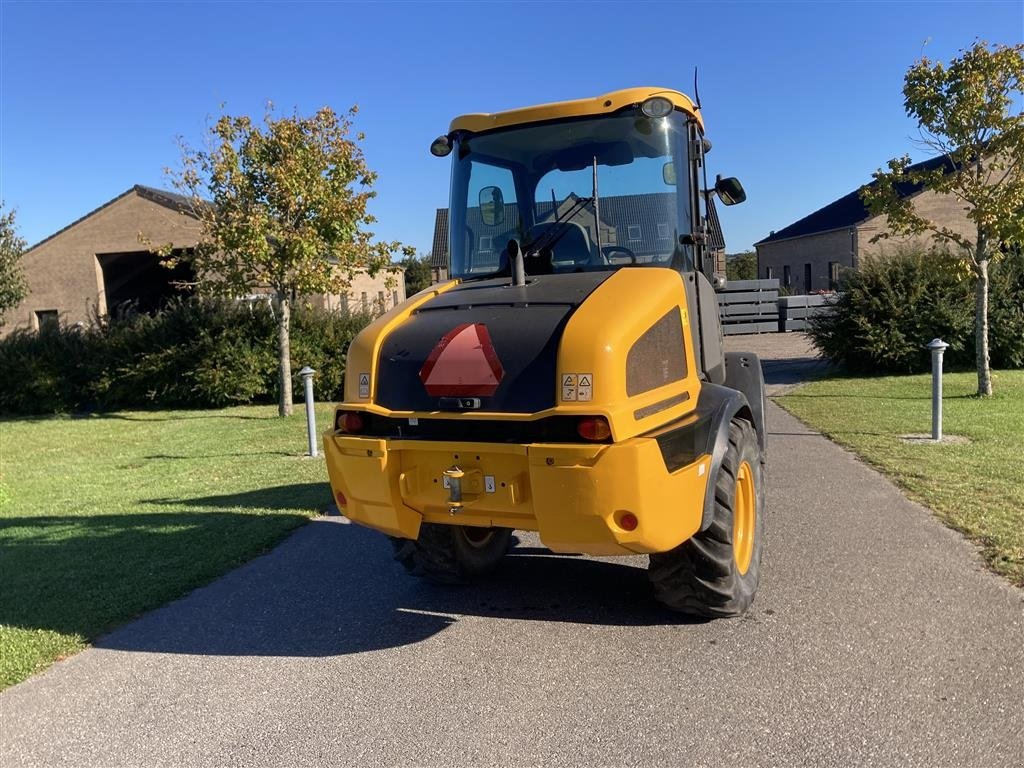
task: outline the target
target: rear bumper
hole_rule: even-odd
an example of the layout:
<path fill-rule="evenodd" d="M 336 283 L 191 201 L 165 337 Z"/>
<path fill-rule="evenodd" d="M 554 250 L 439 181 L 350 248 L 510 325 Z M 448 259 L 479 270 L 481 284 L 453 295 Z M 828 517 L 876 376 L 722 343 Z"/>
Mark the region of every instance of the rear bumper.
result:
<path fill-rule="evenodd" d="M 612 444 L 527 444 L 463 443 L 358 437 L 332 432 L 324 433 L 324 447 L 332 489 L 344 514 L 354 521 L 398 537 L 417 539 L 421 522 L 504 527 L 538 531 L 543 544 L 554 551 L 606 555 L 663 552 L 676 547 L 699 530 L 711 461 L 707 454 L 670 473 L 656 439 L 635 438 Z M 456 465 L 463 471 L 463 507 L 452 516 L 443 472 Z M 620 525 L 625 512 L 637 518 L 635 530 L 627 530 Z"/>

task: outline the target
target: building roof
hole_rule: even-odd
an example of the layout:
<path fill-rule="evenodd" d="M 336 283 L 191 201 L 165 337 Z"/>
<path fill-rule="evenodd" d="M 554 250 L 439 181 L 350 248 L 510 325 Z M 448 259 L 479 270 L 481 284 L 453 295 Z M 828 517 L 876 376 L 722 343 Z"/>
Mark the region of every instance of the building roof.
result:
<path fill-rule="evenodd" d="M 131 194 L 137 194 L 145 199 L 179 212 L 191 213 L 192 203 L 189 197 L 168 191 L 142 185 L 135 185 L 124 192 L 111 199 L 36 243 L 24 252 L 27 253 L 47 242 Z"/>
<path fill-rule="evenodd" d="M 860 187 L 844 196 L 757 242 L 755 246 L 767 243 L 830 231 L 859 224 L 871 217 L 860 196 Z M 948 156 L 942 155 L 907 167 L 907 171 L 928 171 L 944 167 L 947 173 L 956 168 Z M 900 197 L 908 197 L 921 191 L 923 184 L 902 183 L 895 186 Z"/>
<path fill-rule="evenodd" d="M 672 204 L 673 193 L 652 193 L 647 195 L 625 195 L 602 197 L 600 201 L 602 224 L 602 231 L 615 229 L 608 221 L 625 222 L 640 228 L 641 244 L 637 252 L 643 253 L 657 249 L 659 213 Z M 431 259 L 431 268 L 447 268 L 449 264 L 449 212 L 447 208 L 438 208 L 436 214 Z M 708 247 L 714 250 L 724 250 L 725 244 L 720 222 L 713 198 L 709 196 L 707 205 L 709 230 Z M 499 235 L 507 225 L 500 227 L 486 227 L 474 216 L 474 233 L 485 235 Z M 552 206 L 550 202 L 542 201 L 537 204 L 538 219 L 543 219 L 551 214 Z M 506 203 L 506 221 L 517 221 L 518 211 L 515 203 Z M 620 225 L 617 242 L 624 245 L 629 242 L 626 225 Z M 470 209 L 470 215 L 477 209 Z"/>

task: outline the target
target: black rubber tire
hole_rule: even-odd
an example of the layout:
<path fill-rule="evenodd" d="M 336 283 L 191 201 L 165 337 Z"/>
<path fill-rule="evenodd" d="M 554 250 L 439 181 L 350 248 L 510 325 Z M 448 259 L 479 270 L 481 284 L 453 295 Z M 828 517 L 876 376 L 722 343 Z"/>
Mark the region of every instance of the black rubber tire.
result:
<path fill-rule="evenodd" d="M 462 583 L 485 577 L 491 573 L 511 547 L 513 530 L 508 528 L 484 528 L 465 526 L 422 523 L 418 540 L 392 538 L 394 557 L 409 573 L 427 578 L 438 583 Z"/>
<path fill-rule="evenodd" d="M 709 527 L 669 552 L 651 555 L 648 573 L 657 600 L 670 609 L 688 614 L 711 618 L 738 616 L 745 612 L 753 601 L 758 586 L 764 523 L 764 474 L 756 433 L 752 425 L 746 420 L 734 419 L 729 426 L 729 445 L 714 483 L 715 502 L 713 519 Z M 733 513 L 738 469 L 746 460 L 753 476 L 755 504 L 755 521 L 751 560 L 745 575 L 739 572 L 733 553 Z"/>

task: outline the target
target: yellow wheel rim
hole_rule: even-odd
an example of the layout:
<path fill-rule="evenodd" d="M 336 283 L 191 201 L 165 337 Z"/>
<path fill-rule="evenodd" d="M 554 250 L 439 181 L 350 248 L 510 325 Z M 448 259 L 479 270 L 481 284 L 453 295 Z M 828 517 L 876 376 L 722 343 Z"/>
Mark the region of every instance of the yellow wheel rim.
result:
<path fill-rule="evenodd" d="M 748 462 L 744 461 L 740 465 L 736 480 L 736 489 L 734 507 L 733 536 L 733 552 L 736 565 L 740 574 L 745 574 L 749 568 L 753 554 L 756 519 L 756 504 L 753 472 Z"/>

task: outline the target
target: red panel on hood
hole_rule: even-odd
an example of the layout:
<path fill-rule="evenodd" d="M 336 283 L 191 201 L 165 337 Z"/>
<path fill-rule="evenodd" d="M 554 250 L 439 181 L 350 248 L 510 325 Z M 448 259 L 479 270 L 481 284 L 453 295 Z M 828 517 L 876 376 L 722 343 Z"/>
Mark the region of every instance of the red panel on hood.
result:
<path fill-rule="evenodd" d="M 459 396 L 492 396 L 504 376 L 504 372 L 485 325 L 481 323 L 466 323 L 458 326 L 444 335 L 434 348 L 418 374 L 430 397 Z"/>

